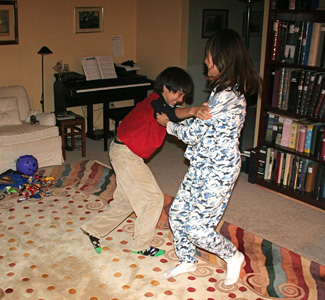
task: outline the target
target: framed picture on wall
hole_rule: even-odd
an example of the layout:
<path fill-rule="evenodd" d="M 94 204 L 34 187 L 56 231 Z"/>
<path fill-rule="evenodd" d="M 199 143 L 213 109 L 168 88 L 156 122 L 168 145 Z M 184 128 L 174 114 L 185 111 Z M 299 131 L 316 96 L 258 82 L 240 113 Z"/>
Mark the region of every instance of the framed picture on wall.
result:
<path fill-rule="evenodd" d="M 204 9 L 203 11 L 202 26 L 202 38 L 208 38 L 212 36 L 215 32 L 216 30 L 221 29 L 227 28 L 228 22 L 228 10 L 224 9 Z"/>
<path fill-rule="evenodd" d="M 103 30 L 103 7 L 75 7 L 75 32 L 78 33 L 85 33 L 102 32 Z"/>
<path fill-rule="evenodd" d="M 249 36 L 252 37 L 260 37 L 262 36 L 263 24 L 263 12 L 251 12 L 250 17 L 249 32 Z M 247 12 L 246 10 L 243 14 L 243 32 L 242 36 L 244 37 L 246 36 L 247 16 Z"/>
<path fill-rule="evenodd" d="M 1 1 L 0 4 L 0 45 L 11 44 L 18 44 L 18 26 L 17 5 L 17 1 Z"/>

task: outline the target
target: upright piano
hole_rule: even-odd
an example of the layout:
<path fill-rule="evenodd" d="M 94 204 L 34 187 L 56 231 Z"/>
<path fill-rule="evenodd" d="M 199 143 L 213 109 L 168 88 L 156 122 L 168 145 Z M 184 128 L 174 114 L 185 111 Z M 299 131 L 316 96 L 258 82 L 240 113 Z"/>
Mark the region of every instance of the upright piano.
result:
<path fill-rule="evenodd" d="M 104 150 L 107 151 L 107 137 L 109 133 L 109 127 L 108 117 L 109 113 L 114 115 L 114 109 L 110 109 L 110 102 L 133 99 L 135 104 L 147 97 L 147 92 L 152 89 L 152 85 L 153 81 L 142 75 L 133 75 L 135 76 L 118 77 L 120 78 L 97 80 L 87 81 L 83 79 L 79 80 L 65 80 L 62 77 L 56 76 L 56 80 L 54 83 L 54 90 L 55 112 L 60 113 L 65 112 L 67 108 L 72 107 L 83 106 L 87 106 L 87 137 L 97 139 L 93 126 L 93 104 L 103 103 L 103 124 L 104 128 L 103 132 L 104 142 Z"/>

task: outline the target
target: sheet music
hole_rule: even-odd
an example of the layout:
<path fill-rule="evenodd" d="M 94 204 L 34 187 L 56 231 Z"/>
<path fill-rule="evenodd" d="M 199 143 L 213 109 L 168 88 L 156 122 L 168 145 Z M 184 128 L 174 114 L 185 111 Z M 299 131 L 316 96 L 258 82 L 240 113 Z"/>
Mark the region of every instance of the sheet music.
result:
<path fill-rule="evenodd" d="M 114 65 L 113 60 L 111 56 L 98 56 L 96 57 L 87 57 L 81 58 L 81 61 L 86 78 L 87 81 L 91 80 L 106 79 L 113 78 L 117 78 Z"/>
<path fill-rule="evenodd" d="M 98 64 L 101 72 L 102 79 L 117 78 L 117 75 L 115 69 L 113 60 L 111 56 L 101 56 L 97 57 Z"/>

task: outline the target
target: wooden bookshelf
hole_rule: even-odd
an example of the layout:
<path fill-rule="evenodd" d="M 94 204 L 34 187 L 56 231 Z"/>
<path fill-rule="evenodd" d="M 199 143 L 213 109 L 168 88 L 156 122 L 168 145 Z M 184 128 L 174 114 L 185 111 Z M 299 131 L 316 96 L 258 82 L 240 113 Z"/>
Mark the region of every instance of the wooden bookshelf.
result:
<path fill-rule="evenodd" d="M 260 120 L 256 153 L 255 176 L 255 183 L 270 189 L 314 206 L 325 210 L 325 198 L 321 197 L 313 192 L 304 192 L 303 186 L 299 189 L 278 183 L 272 180 L 267 180 L 261 177 L 261 169 L 260 161 L 264 159 L 260 153 L 261 147 L 271 147 L 286 154 L 292 154 L 301 160 L 306 160 L 308 164 L 318 164 L 318 166 L 324 166 L 325 162 L 324 158 L 316 157 L 307 153 L 298 152 L 298 151 L 277 145 L 273 140 L 271 143 L 265 140 L 268 120 L 268 114 L 273 113 L 292 119 L 306 119 L 315 122 L 325 123 L 325 118 L 312 115 L 298 114 L 294 111 L 286 109 L 280 109 L 272 104 L 273 93 L 274 89 L 274 74 L 275 70 L 283 68 L 292 70 L 297 69 L 300 71 L 315 71 L 318 77 L 320 72 L 325 72 L 325 66 L 320 64 L 312 66 L 307 63 L 303 63 L 299 60 L 290 64 L 284 59 L 275 59 L 274 45 L 275 45 L 276 34 L 274 29 L 276 20 L 280 20 L 284 24 L 288 25 L 296 22 L 306 26 L 307 22 L 318 23 L 325 23 L 325 10 L 303 10 L 276 9 L 272 9 L 272 0 L 270 4 L 267 33 L 267 39 L 265 55 L 264 78 L 264 87 L 261 102 Z M 284 29 L 286 40 L 288 30 Z M 296 52 L 300 47 L 298 48 L 294 48 Z"/>

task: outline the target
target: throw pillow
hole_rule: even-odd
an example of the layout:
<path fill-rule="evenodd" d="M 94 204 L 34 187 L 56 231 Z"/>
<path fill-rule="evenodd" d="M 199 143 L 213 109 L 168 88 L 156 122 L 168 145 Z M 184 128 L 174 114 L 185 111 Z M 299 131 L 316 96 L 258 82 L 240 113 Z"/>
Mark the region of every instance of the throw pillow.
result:
<path fill-rule="evenodd" d="M 17 102 L 17 98 L 15 97 L 0 97 L 0 126 L 7 125 L 18 125 L 22 124 L 19 114 Z"/>

